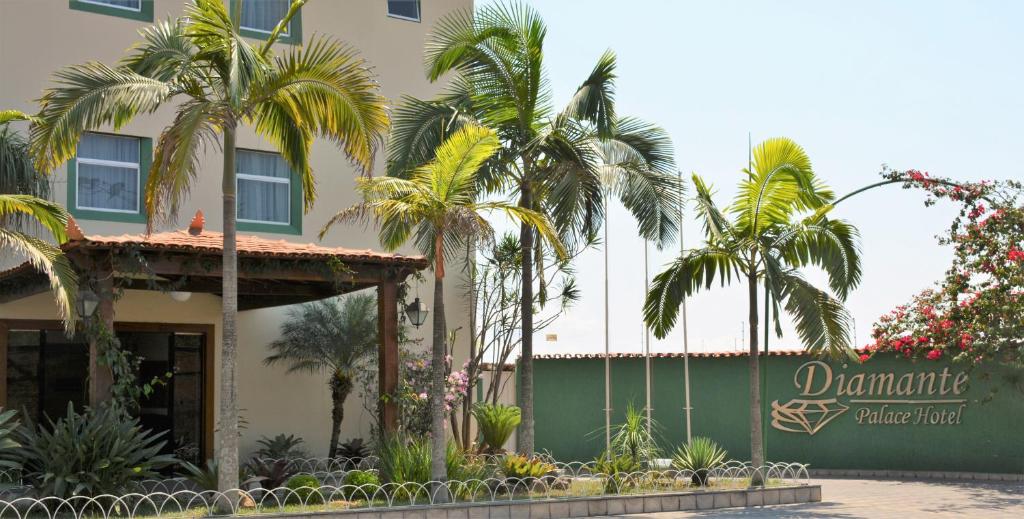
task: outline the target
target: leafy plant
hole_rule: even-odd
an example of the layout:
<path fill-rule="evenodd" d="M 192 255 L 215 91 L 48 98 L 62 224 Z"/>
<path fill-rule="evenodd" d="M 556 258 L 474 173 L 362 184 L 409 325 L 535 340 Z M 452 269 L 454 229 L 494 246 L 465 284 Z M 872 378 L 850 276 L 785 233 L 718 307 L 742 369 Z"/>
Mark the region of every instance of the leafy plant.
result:
<path fill-rule="evenodd" d="M 106 405 L 78 414 L 70 402 L 66 414 L 56 422 L 49 420 L 49 425 L 35 424 L 29 421 L 19 431 L 18 441 L 22 446 L 19 450 L 25 480 L 41 495 L 65 498 L 74 495 L 120 494 L 130 491 L 130 484 L 140 479 L 157 477 L 160 469 L 178 463 L 174 457 L 160 453 L 165 443 L 161 438 L 163 434 L 143 430 L 136 419 L 123 417 L 119 412 Z"/>
<path fill-rule="evenodd" d="M 529 457 L 518 454 L 506 454 L 501 460 L 500 469 L 503 475 L 507 478 L 523 480 L 531 480 L 543 478 L 553 474 L 557 470 L 555 466 L 537 457 Z"/>
<path fill-rule="evenodd" d="M 611 446 L 616 456 L 630 456 L 633 460 L 649 462 L 659 456 L 660 450 L 657 443 L 656 436 L 661 427 L 652 419 L 649 429 L 645 414 L 641 412 L 630 402 L 626 410 L 625 422 L 614 426 L 612 431 Z"/>
<path fill-rule="evenodd" d="M 424 483 L 430 481 L 430 444 L 425 438 L 413 436 L 408 437 L 400 434 L 392 434 L 382 440 L 379 447 L 380 467 L 380 476 L 385 482 L 400 484 L 409 482 Z"/>
<path fill-rule="evenodd" d="M 248 463 L 246 469 L 253 478 L 260 481 L 262 487 L 266 489 L 273 489 L 282 487 L 293 474 L 292 463 L 290 459 L 277 459 L 273 460 L 257 458 L 253 458 Z"/>
<path fill-rule="evenodd" d="M 484 449 L 488 452 L 500 452 L 511 435 L 521 422 L 521 412 L 519 407 L 499 404 L 495 405 L 482 403 L 474 406 L 473 414 L 476 419 L 482 438 Z"/>
<path fill-rule="evenodd" d="M 7 410 L 5 411 L 0 411 L 0 467 L 13 468 L 17 468 L 21 465 L 12 458 L 15 454 L 14 450 L 22 446 L 18 441 L 14 439 L 19 423 L 15 418 L 16 414 L 16 410 Z"/>
<path fill-rule="evenodd" d="M 202 490 L 218 490 L 219 464 L 216 459 L 206 459 L 204 466 L 198 466 L 189 462 L 181 462 L 182 470 L 179 474 L 193 483 Z M 246 471 L 250 467 L 244 467 L 239 470 L 238 480 L 240 488 L 246 488 L 255 483 L 261 482 L 264 479 L 260 476 L 247 477 Z"/>
<path fill-rule="evenodd" d="M 294 492 L 289 494 L 288 499 L 285 501 L 290 504 L 318 504 L 323 502 L 323 496 L 317 491 L 321 486 L 321 482 L 314 476 L 306 474 L 301 474 L 290 477 L 285 486 Z"/>
<path fill-rule="evenodd" d="M 264 436 L 256 442 L 261 446 L 256 452 L 256 456 L 263 458 L 274 459 L 285 459 L 304 458 L 308 457 L 308 452 L 298 447 L 305 442 L 302 438 L 291 434 L 287 435 L 281 433 L 272 438 Z"/>
<path fill-rule="evenodd" d="M 605 493 L 617 493 L 630 486 L 635 483 L 630 475 L 641 471 L 641 463 L 635 458 L 627 454 L 619 454 L 607 451 L 594 460 L 594 471 L 599 474 L 603 474 L 607 476 L 605 484 Z"/>
<path fill-rule="evenodd" d="M 362 461 L 362 460 L 370 455 L 370 450 L 362 438 L 355 438 L 340 444 L 337 451 L 336 456 L 347 460 L 347 466 L 344 468 L 356 468 Z"/>
<path fill-rule="evenodd" d="M 704 437 L 694 437 L 689 443 L 681 446 L 677 449 L 673 457 L 672 466 L 679 470 L 688 470 L 694 472 L 691 479 L 694 485 L 703 486 L 707 485 L 709 471 L 723 463 L 727 456 L 727 452 L 711 439 Z"/>

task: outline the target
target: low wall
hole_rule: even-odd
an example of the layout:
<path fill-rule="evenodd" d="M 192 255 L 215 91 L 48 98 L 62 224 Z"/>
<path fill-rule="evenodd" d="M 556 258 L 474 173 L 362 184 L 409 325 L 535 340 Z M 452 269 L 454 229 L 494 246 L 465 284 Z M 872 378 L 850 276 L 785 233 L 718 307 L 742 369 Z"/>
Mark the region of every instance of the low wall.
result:
<path fill-rule="evenodd" d="M 376 510 L 366 509 L 331 512 L 267 515 L 259 516 L 285 519 L 312 518 L 405 519 L 555 519 L 678 511 L 703 510 L 814 502 L 821 502 L 821 487 L 817 485 L 794 486 L 770 488 L 620 496 L 522 501 L 503 503 L 457 504 L 408 507 Z"/>
<path fill-rule="evenodd" d="M 1024 474 L 1024 394 L 1014 386 L 1024 374 L 1001 366 L 969 367 L 959 364 L 877 357 L 864 364 L 824 362 L 804 355 L 771 355 L 762 372 L 767 381 L 765 405 L 767 459 L 808 463 L 812 469 L 839 469 L 904 472 L 920 471 Z M 550 451 L 556 459 L 590 460 L 604 449 L 604 360 L 600 358 L 535 359 L 536 449 Z M 692 435 L 709 436 L 728 450 L 731 459 L 749 459 L 749 409 L 747 356 L 690 357 Z M 677 357 L 652 358 L 652 408 L 666 446 L 674 448 L 685 441 L 683 358 Z M 621 423 L 629 402 L 642 409 L 645 399 L 644 364 L 643 358 L 612 358 L 611 365 L 613 423 Z"/>

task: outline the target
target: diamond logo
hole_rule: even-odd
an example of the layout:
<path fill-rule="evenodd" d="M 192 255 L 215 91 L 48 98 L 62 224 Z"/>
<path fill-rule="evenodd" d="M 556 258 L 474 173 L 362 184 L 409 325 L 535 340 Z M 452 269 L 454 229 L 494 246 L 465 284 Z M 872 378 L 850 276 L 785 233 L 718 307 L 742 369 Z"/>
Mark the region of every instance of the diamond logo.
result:
<path fill-rule="evenodd" d="M 812 436 L 834 419 L 848 410 L 849 406 L 839 403 L 836 398 L 815 400 L 801 399 L 794 399 L 784 404 L 780 404 L 778 400 L 772 402 L 772 426 L 781 431 L 804 433 Z"/>

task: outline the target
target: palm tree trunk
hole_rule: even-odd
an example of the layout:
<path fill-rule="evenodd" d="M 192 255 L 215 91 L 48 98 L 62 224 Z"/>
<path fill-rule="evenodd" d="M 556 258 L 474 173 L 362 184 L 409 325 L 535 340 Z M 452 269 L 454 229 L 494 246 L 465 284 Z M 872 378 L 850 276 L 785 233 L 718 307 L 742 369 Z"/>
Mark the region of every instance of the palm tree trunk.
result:
<path fill-rule="evenodd" d="M 336 456 L 340 433 L 340 429 L 344 416 L 344 403 L 353 386 L 352 380 L 339 372 L 335 372 L 332 376 L 330 385 L 332 400 L 332 425 L 328 457 L 333 458 Z"/>
<path fill-rule="evenodd" d="M 231 124 L 224 127 L 224 156 L 222 186 L 223 208 L 222 306 L 223 320 L 222 331 L 220 411 L 219 448 L 217 454 L 219 467 L 218 476 L 218 489 L 222 492 L 238 487 L 238 447 L 239 441 L 236 373 L 237 319 L 238 304 L 237 297 L 236 205 L 235 152 L 235 126 Z M 234 500 L 232 496 L 228 496 L 228 500 Z"/>
<path fill-rule="evenodd" d="M 435 250 L 435 276 L 434 299 L 433 340 L 431 367 L 430 403 L 431 425 L 431 480 L 440 482 L 447 480 L 446 462 L 447 434 L 445 428 L 445 356 L 447 352 L 446 343 L 446 326 L 443 296 L 444 296 L 443 281 L 444 272 L 443 261 L 443 250 L 441 246 L 441 237 L 439 233 Z M 447 502 L 447 494 L 438 484 L 432 491 L 434 502 Z"/>
<path fill-rule="evenodd" d="M 521 276 L 521 300 L 522 326 L 520 366 L 521 422 L 517 436 L 518 452 L 531 456 L 534 451 L 534 425 L 532 344 L 533 332 L 533 287 L 532 283 L 533 273 L 533 256 L 534 238 L 533 229 L 525 222 L 521 224 L 520 241 L 522 261 Z M 528 182 L 524 181 L 521 190 L 520 208 L 532 209 L 532 195 Z"/>
<path fill-rule="evenodd" d="M 748 359 L 749 371 L 750 412 L 751 462 L 754 469 L 751 481 L 751 486 L 762 486 L 764 482 L 761 469 L 764 464 L 762 438 L 762 430 L 760 395 L 759 352 L 758 339 L 759 329 L 758 325 L 757 274 L 752 268 L 748 275 L 749 315 L 749 355 Z"/>

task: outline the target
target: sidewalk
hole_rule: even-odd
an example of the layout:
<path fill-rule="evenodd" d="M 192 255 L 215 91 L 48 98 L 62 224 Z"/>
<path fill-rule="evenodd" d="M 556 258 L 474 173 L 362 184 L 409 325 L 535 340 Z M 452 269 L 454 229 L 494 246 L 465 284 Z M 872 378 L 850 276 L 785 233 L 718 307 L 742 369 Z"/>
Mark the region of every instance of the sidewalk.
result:
<path fill-rule="evenodd" d="M 760 518 L 788 517 L 793 518 L 894 518 L 903 519 L 915 517 L 1016 518 L 1024 518 L 1024 483 L 932 480 L 911 481 L 872 479 L 815 478 L 813 482 L 822 484 L 822 502 L 818 503 L 702 512 L 674 512 L 626 516 L 632 519 L 646 518 L 657 519 L 669 519 L 699 517 L 727 517 Z"/>

